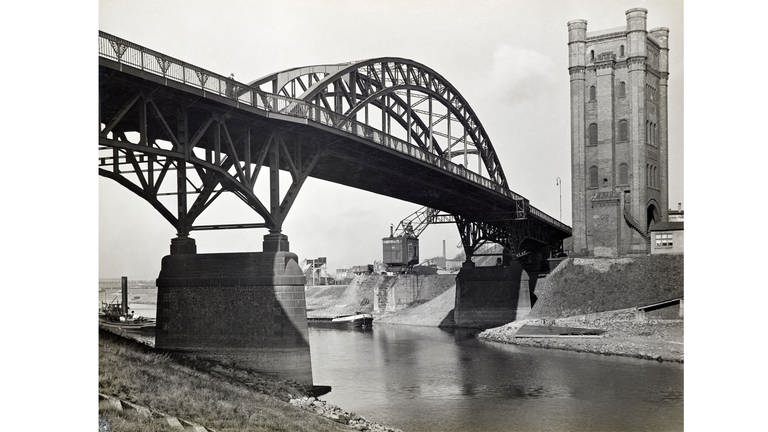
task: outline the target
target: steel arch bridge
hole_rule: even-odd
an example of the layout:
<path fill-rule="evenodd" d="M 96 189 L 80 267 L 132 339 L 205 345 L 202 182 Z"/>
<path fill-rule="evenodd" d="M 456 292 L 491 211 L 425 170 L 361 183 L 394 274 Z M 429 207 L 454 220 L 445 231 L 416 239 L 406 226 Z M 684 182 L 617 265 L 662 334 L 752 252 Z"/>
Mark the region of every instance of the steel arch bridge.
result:
<path fill-rule="evenodd" d="M 449 81 L 427 66 L 408 59 L 388 57 L 337 64 L 300 67 L 278 72 L 244 84 L 100 31 L 99 37 L 100 175 L 115 180 L 148 202 L 177 229 L 177 240 L 185 241 L 193 230 L 245 228 L 268 228 L 271 233 L 278 233 L 305 179 L 311 176 L 417 203 L 454 216 L 468 260 L 486 240 L 502 244 L 519 254 L 532 250 L 556 250 L 571 233 L 570 228 L 532 206 L 527 199 L 510 190 L 491 140 L 469 103 Z M 197 219 L 224 191 L 234 194 L 262 218 L 255 223 L 206 225 L 195 224 Z M 279 170 L 290 172 L 291 184 L 281 189 Z M 261 178 L 268 187 L 268 193 L 258 193 L 257 182 Z M 263 167 L 269 170 L 268 181 L 259 175 Z M 166 174 L 175 170 L 175 182 Z M 167 198 L 177 201 L 168 206 Z"/>

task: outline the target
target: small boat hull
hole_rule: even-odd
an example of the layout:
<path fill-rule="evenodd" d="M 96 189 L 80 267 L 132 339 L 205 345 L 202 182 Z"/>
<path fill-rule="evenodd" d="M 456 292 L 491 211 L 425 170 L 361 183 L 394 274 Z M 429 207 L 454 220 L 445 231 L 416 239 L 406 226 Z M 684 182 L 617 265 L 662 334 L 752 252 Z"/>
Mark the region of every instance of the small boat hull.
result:
<path fill-rule="evenodd" d="M 343 329 L 359 329 L 366 330 L 372 328 L 373 318 L 370 314 L 354 314 L 356 315 L 339 316 L 334 318 L 312 317 L 307 318 L 307 321 L 310 326 L 317 327 Z"/>
<path fill-rule="evenodd" d="M 99 322 L 99 326 L 106 329 L 118 331 L 129 331 L 154 333 L 156 324 L 154 320 L 146 319 L 131 321 L 113 321 L 100 316 Z"/>

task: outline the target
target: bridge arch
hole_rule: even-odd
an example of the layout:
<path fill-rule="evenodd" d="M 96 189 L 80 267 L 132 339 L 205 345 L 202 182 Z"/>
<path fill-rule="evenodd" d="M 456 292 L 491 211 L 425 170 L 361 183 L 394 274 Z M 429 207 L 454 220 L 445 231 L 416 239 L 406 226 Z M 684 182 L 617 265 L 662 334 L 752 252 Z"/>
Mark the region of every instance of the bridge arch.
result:
<path fill-rule="evenodd" d="M 295 98 L 301 93 L 295 93 L 296 83 L 302 89 L 302 93 L 328 75 L 337 72 L 345 67 L 350 63 L 335 64 L 315 65 L 291 68 L 281 71 L 269 74 L 253 81 L 249 82 L 247 86 L 258 87 L 265 91 L 283 96 Z M 264 88 L 265 84 L 268 88 Z"/>
<path fill-rule="evenodd" d="M 300 71 L 326 71 L 330 72 L 297 97 L 309 103 L 316 104 L 348 116 L 353 116 L 370 105 L 377 107 L 397 123 L 406 128 L 406 135 L 411 138 L 419 145 L 441 156 L 450 148 L 455 147 L 454 135 L 437 132 L 433 128 L 448 117 L 447 125 L 456 120 L 475 151 L 466 154 L 477 154 L 490 178 L 499 185 L 508 188 L 507 181 L 495 150 L 480 120 L 466 100 L 451 83 L 433 69 L 412 60 L 395 57 L 383 57 L 342 64 L 309 66 L 276 73 L 252 82 L 258 86 L 271 80 L 284 86 L 292 79 L 298 78 Z M 449 112 L 436 120 L 423 119 L 424 112 L 417 106 L 426 99 L 422 98 L 415 102 L 406 100 L 399 93 L 413 91 L 425 95 L 429 104 L 435 101 Z M 409 128 L 409 115 L 411 124 Z"/>

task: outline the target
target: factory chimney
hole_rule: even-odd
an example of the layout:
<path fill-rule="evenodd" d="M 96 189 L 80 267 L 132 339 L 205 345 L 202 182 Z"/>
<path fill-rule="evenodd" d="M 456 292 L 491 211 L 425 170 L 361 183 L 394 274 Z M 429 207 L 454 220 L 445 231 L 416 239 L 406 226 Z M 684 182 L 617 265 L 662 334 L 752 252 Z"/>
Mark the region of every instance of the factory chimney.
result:
<path fill-rule="evenodd" d="M 446 242 L 444 239 L 442 242 L 442 246 L 443 254 L 442 254 L 444 261 L 446 258 Z"/>

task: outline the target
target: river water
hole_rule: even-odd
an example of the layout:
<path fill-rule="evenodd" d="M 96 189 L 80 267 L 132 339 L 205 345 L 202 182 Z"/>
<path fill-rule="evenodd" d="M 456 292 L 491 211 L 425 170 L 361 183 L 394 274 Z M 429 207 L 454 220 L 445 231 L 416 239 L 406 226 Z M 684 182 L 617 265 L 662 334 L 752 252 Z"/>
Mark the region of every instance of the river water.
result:
<path fill-rule="evenodd" d="M 377 324 L 372 331 L 366 332 L 309 328 L 314 383 L 332 386 L 333 390 L 321 398 L 372 420 L 411 432 L 426 431 L 676 431 L 683 429 L 683 365 L 608 356 L 524 347 L 481 341 L 466 332 L 448 332 L 436 328 Z"/>

